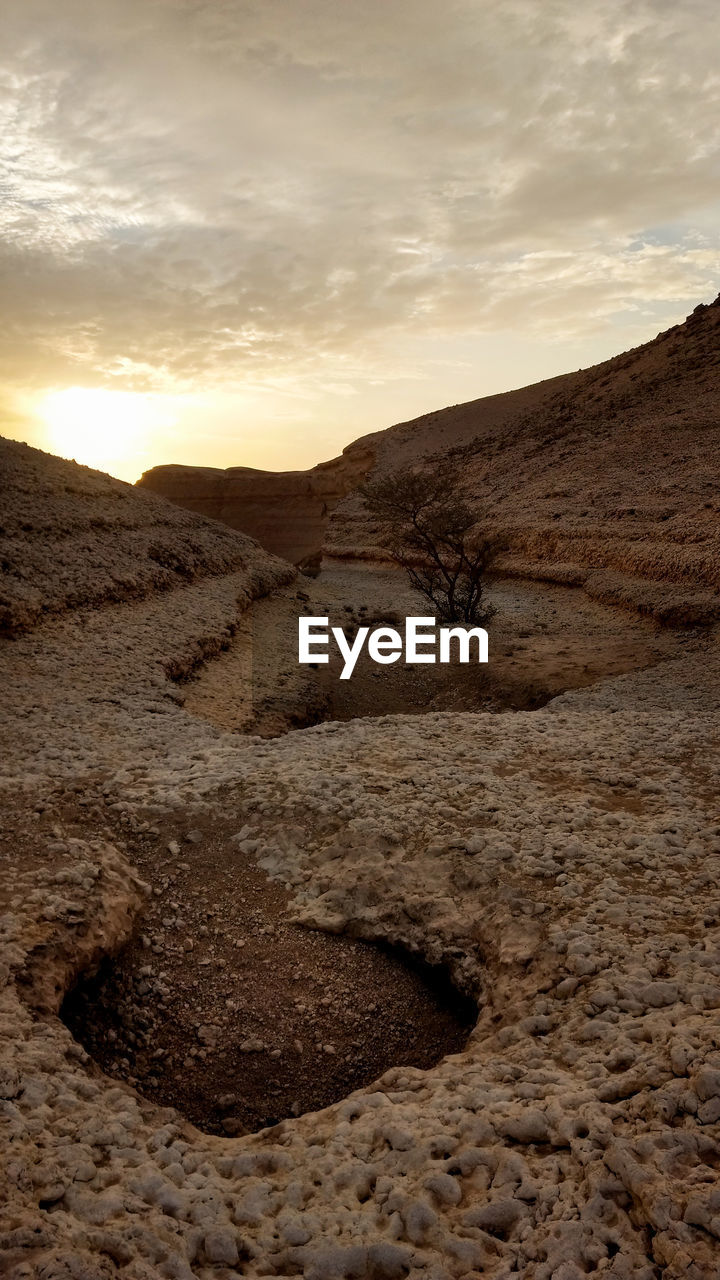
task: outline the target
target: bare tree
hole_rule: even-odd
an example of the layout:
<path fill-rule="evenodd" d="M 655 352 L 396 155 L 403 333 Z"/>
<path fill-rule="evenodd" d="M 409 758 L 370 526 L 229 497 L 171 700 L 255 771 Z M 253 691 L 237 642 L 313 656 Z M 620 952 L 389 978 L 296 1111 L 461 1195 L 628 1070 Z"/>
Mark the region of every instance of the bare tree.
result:
<path fill-rule="evenodd" d="M 495 552 L 492 540 L 473 532 L 478 516 L 463 492 L 459 468 L 451 462 L 443 461 L 422 470 L 406 470 L 389 473 L 361 487 L 360 491 L 367 509 L 378 520 L 380 540 L 397 564 L 404 568 L 413 586 L 430 602 L 440 621 L 484 625 L 496 612 L 484 598 L 484 579 Z"/>

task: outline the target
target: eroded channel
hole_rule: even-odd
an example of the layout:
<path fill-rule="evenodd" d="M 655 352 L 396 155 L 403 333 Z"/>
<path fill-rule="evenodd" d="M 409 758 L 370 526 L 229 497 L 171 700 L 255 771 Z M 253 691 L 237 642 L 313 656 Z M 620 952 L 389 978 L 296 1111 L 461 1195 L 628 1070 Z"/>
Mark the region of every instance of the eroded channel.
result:
<path fill-rule="evenodd" d="M 298 665 L 298 616 L 325 616 L 352 637 L 360 625 L 404 627 L 405 616 L 427 614 L 427 604 L 410 589 L 403 573 L 363 568 L 323 570 L 317 579 L 302 578 L 267 599 L 259 601 L 243 616 L 231 648 L 197 671 L 182 687 L 186 710 L 224 730 L 273 736 L 328 720 L 437 711 L 501 711 L 537 709 L 562 692 L 652 664 L 680 652 L 689 635 L 662 629 L 646 618 L 590 600 L 580 589 L 514 580 L 490 582 L 487 596 L 497 611 L 489 627 L 489 664 L 376 665 L 364 650 L 350 680 L 340 680 L 341 659 L 331 651 L 331 663 L 316 668 Z"/>

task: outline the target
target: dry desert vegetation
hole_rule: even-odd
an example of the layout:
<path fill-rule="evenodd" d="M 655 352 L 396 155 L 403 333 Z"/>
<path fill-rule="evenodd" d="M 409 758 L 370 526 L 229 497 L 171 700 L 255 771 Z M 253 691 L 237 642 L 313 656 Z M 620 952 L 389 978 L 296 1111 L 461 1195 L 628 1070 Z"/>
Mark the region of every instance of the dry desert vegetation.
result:
<path fill-rule="evenodd" d="M 716 1280 L 720 1272 L 720 820 L 718 808 L 720 712 L 720 305 L 714 303 L 638 350 L 552 382 L 442 411 L 361 440 L 325 468 L 257 482 L 247 470 L 157 469 L 135 488 L 13 442 L 2 442 L 2 664 L 0 1000 L 0 1274 L 15 1280 L 229 1280 L 230 1276 L 447 1280 L 583 1280 Z M 389 569 L 355 490 L 363 475 L 446 453 L 460 459 L 484 519 L 503 544 L 490 592 L 497 607 L 487 672 L 375 670 L 365 664 L 342 689 L 333 670 L 299 669 L 292 651 L 298 614 L 320 610 L 354 625 L 410 611 L 409 588 Z M 323 556 L 320 576 L 306 577 L 292 565 Z"/>

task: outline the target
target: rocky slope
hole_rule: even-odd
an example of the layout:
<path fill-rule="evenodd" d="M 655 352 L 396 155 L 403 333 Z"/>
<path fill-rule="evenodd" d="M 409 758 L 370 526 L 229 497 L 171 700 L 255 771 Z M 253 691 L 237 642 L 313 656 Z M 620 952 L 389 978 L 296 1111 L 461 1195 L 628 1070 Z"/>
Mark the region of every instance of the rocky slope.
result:
<path fill-rule="evenodd" d="M 584 585 L 591 597 L 637 609 L 667 623 L 690 623 L 720 616 L 720 500 L 716 484 L 720 466 L 720 298 L 710 306 L 700 305 L 685 321 L 638 348 L 590 368 L 515 391 L 444 409 L 361 438 L 344 453 L 358 471 L 387 471 L 450 452 L 460 460 L 482 524 L 501 537 L 505 550 L 499 566 L 503 571 Z M 317 519 L 306 495 L 302 500 L 304 516 L 294 515 L 279 543 L 285 504 L 299 482 L 296 476 L 243 473 L 241 481 L 191 468 L 157 468 L 141 482 L 195 509 L 247 529 L 266 545 L 296 561 L 322 546 L 326 557 L 342 560 L 382 558 L 374 527 L 354 489 L 358 477 L 346 473 L 350 491 L 339 486 L 327 504 L 329 518 Z M 234 483 L 243 499 L 230 510 L 226 500 Z"/>
<path fill-rule="evenodd" d="M 244 579 L 246 602 L 265 585 L 271 585 L 288 573 L 257 544 L 217 522 L 196 517 L 148 493 L 106 475 L 38 451 L 26 445 L 0 438 L 0 494 L 3 502 L 0 520 L 0 633 L 15 634 L 32 627 L 48 615 L 90 604 L 96 605 L 171 590 L 199 578 L 236 572 Z"/>
<path fill-rule="evenodd" d="M 499 566 L 506 571 L 583 584 L 594 597 L 654 614 L 661 621 L 688 622 L 720 614 L 720 500 L 716 483 L 720 467 L 720 297 L 710 306 L 700 305 L 684 322 L 634 350 L 591 368 L 520 391 L 447 409 L 371 437 L 381 471 L 407 465 L 416 457 L 452 453 L 459 459 L 483 525 L 501 536 L 505 551 Z M 335 509 L 325 543 L 326 552 L 340 558 L 377 555 L 373 526 L 353 494 Z"/>
<path fill-rule="evenodd" d="M 683 656 L 557 698 L 540 711 L 501 715 L 445 713 L 326 724 L 269 741 L 222 733 L 188 713 L 176 677 L 228 640 L 249 570 L 199 574 L 185 587 L 63 612 L 0 646 L 5 728 L 0 745 L 0 801 L 13 818 L 10 837 L 0 844 L 0 1115 L 5 1157 L 0 1175 L 0 1272 L 14 1280 L 200 1280 L 299 1275 L 312 1280 L 467 1280 L 481 1273 L 497 1280 L 578 1280 L 591 1273 L 626 1280 L 717 1280 L 720 1242 L 720 895 L 720 830 L 717 817 L 720 650 L 715 632 Z M 467 1047 L 428 1072 L 400 1065 L 332 1107 L 239 1138 L 212 1137 L 100 1073 L 57 1015 L 67 988 L 141 927 L 145 887 L 118 832 L 142 833 L 148 849 L 166 822 L 185 831 L 233 822 L 237 859 L 256 864 L 289 888 L 292 916 L 307 927 L 399 943 L 447 969 L 480 1007 Z M 191 876 L 197 843 L 158 845 L 156 858 L 181 860 Z M 246 906 L 230 885 L 220 907 L 241 934 Z M 172 865 L 154 889 L 167 898 L 169 934 L 176 928 Z M 93 548 L 77 544 L 78 572 L 92 582 Z M 52 524 L 44 535 L 48 564 L 54 543 Z M 266 559 L 267 582 L 282 569 Z M 40 527 L 29 493 L 28 520 Z"/>
<path fill-rule="evenodd" d="M 144 473 L 137 485 L 158 493 L 183 507 L 223 522 L 250 535 L 272 552 L 298 564 L 317 555 L 322 544 L 330 515 L 340 499 L 358 484 L 373 464 L 373 450 L 364 444 L 348 446 L 342 456 L 305 471 L 275 473 L 244 467 L 221 469 L 174 465 L 158 466 Z"/>

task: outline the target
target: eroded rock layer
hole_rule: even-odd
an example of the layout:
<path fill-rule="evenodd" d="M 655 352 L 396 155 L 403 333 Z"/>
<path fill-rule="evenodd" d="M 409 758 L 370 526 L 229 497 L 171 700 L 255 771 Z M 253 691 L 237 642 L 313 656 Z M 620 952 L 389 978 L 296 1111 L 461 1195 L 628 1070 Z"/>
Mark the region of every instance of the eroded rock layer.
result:
<path fill-rule="evenodd" d="M 158 466 L 144 473 L 137 485 L 156 492 L 181 506 L 223 522 L 250 535 L 272 552 L 296 564 L 316 556 L 320 551 L 330 515 L 340 499 L 359 483 L 372 466 L 373 452 L 369 446 L 357 444 L 348 447 L 340 457 L 321 464 L 307 471 L 271 472 L 241 466 L 222 469 L 175 465 Z"/>

